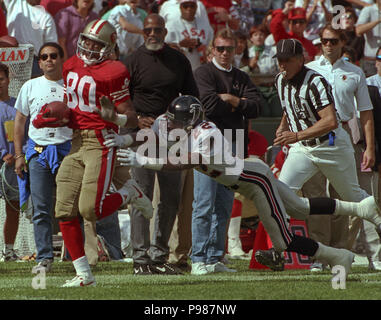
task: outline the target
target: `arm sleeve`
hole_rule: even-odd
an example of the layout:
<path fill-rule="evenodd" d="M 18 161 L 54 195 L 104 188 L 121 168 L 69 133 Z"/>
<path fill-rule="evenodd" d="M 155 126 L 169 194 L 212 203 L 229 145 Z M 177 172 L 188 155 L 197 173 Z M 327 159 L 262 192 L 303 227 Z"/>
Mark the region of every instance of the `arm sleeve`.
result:
<path fill-rule="evenodd" d="M 189 61 L 186 57 L 181 54 L 182 57 L 184 57 L 184 74 L 185 72 L 184 78 L 184 82 L 181 90 L 181 94 L 184 95 L 190 95 L 194 96 L 198 98 L 200 97 L 199 89 L 192 71 L 191 65 Z"/>
<path fill-rule="evenodd" d="M 318 76 L 314 78 L 309 87 L 309 95 L 312 101 L 312 102 L 316 109 L 316 111 L 319 111 L 323 109 L 327 106 L 331 104 L 334 104 L 334 100 L 332 92 L 332 88 L 329 84 L 323 77 L 319 76 Z"/>
<path fill-rule="evenodd" d="M 21 88 L 18 94 L 18 96 L 15 103 L 15 109 L 22 113 L 23 115 L 27 117 L 30 115 L 29 104 L 28 96 L 29 90 L 28 82 L 26 82 Z"/>
<path fill-rule="evenodd" d="M 357 89 L 355 93 L 355 97 L 357 102 L 357 107 L 358 111 L 362 111 L 371 110 L 373 109 L 373 105 L 370 98 L 369 93 L 368 87 L 366 81 L 365 74 L 362 72 L 359 73 L 360 77 L 359 84 Z"/>
<path fill-rule="evenodd" d="M 57 32 L 56 26 L 54 20 L 50 14 L 46 14 L 48 15 L 46 22 L 45 29 L 45 37 L 44 35 L 45 42 L 56 42 L 58 41 Z"/>
<path fill-rule="evenodd" d="M 109 87 L 110 96 L 115 106 L 116 106 L 123 102 L 127 101 L 130 97 L 129 85 L 130 81 L 130 76 L 126 68 L 125 68 L 124 72 L 120 72 L 119 75 L 108 81 Z"/>
<path fill-rule="evenodd" d="M 54 18 L 56 26 L 58 39 L 59 38 L 67 38 L 68 26 L 68 15 L 62 10 L 60 10 L 55 16 Z"/>
<path fill-rule="evenodd" d="M 273 11 L 270 26 L 270 30 L 274 38 L 275 43 L 282 39 L 286 39 L 290 37 L 289 36 L 282 24 L 283 20 L 286 18 L 282 11 L 282 9 L 278 9 Z"/>
<path fill-rule="evenodd" d="M 244 73 L 245 79 L 245 83 L 246 83 L 242 97 L 247 99 L 241 99 L 237 109 L 237 111 L 240 111 L 247 119 L 251 119 L 256 118 L 260 115 L 261 109 L 260 103 L 261 101 L 261 94 L 257 88 L 252 82 L 250 78 Z"/>
<path fill-rule="evenodd" d="M 364 7 L 360 12 L 358 19 L 356 23 L 356 26 L 370 22 L 371 22 L 370 10 L 366 8 L 368 8 L 369 7 Z"/>

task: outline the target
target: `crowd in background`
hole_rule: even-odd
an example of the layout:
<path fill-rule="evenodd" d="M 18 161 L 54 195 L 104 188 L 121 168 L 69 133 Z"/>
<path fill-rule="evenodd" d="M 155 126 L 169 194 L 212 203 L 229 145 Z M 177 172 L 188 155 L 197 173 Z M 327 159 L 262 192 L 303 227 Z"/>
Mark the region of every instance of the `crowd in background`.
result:
<path fill-rule="evenodd" d="M 235 108 L 232 98 L 222 94 L 217 83 L 224 83 L 225 79 L 218 79 L 215 87 L 208 87 L 213 80 L 208 82 L 207 76 L 214 73 L 205 66 L 219 65 L 218 55 L 230 50 L 234 57 L 224 70 L 230 73 L 232 68 L 239 70 L 240 84 L 250 81 L 256 91 L 250 98 L 262 106 L 259 114 L 239 112 L 245 120 L 236 125 L 246 130 L 246 156 L 264 156 L 263 145 L 271 145 L 273 141 L 265 141 L 254 132 L 250 120 L 259 116 L 278 118 L 284 114 L 275 84 L 275 77 L 279 72 L 279 67 L 274 57 L 277 43 L 283 39 L 297 39 L 303 44 L 305 63 L 324 60 L 324 46 L 335 46 L 339 43 L 322 36 L 321 32 L 328 22 L 344 31 L 340 35 L 345 44 L 342 49 L 343 59 L 361 68 L 367 85 L 377 87 L 381 96 L 381 0 L 351 0 L 345 1 L 323 0 L 234 0 L 155 0 L 2 0 L 0 14 L 0 36 L 9 35 L 15 37 L 20 44 L 29 43 L 34 46 L 33 79 L 44 74 L 39 64 L 41 49 L 45 43 L 58 43 L 63 49 L 63 62 L 76 54 L 78 37 L 88 23 L 99 18 L 106 20 L 115 27 L 117 34 L 118 59 L 127 66 L 131 76 L 131 92 L 143 86 L 136 75 L 143 72 L 138 60 L 138 55 L 144 56 L 145 32 L 144 24 L 147 16 L 152 13 L 157 13 L 164 18 L 166 31 L 162 38 L 169 48 L 179 51 L 186 57 L 190 65 L 189 70 L 179 66 L 179 72 L 193 73 L 198 88 L 176 88 L 176 93 L 198 95 L 207 108 L 207 117 L 218 124 L 220 129 L 229 128 L 233 121 L 228 114 L 221 113 L 220 102 L 229 103 Z M 163 269 L 165 274 L 179 274 L 190 269 L 188 258 L 193 254 L 192 262 L 204 262 L 214 267 L 193 274 L 202 274 L 210 272 L 235 272 L 225 266 L 227 252 L 231 257 L 248 259 L 247 252 L 243 252 L 239 239 L 240 220 L 235 213 L 229 228 L 229 219 L 236 199 L 223 188 L 212 187 L 197 174 L 185 172 L 175 175 L 159 174 L 155 185 L 155 176 L 136 179 L 150 185 L 144 188 L 158 208 L 158 216 L 151 236 L 148 222 L 132 214 L 131 228 L 135 274 L 157 274 Z M 371 268 L 381 270 L 381 248 L 379 240 L 364 225 L 357 228 L 354 238 L 361 237 Z M 112 258 L 116 260 L 123 258 L 119 237 L 108 240 L 107 232 L 96 238 L 102 228 L 102 224 L 88 228 L 94 232 L 88 232 L 88 253 L 94 252 L 93 265 L 98 259 L 97 241 L 105 241 L 113 253 Z M 140 128 L 148 126 L 165 108 L 167 101 L 158 103 L 157 109 L 150 112 L 134 100 L 140 96 L 136 93 L 132 98 L 134 106 L 142 120 Z M 5 246 L 2 257 L 6 260 L 16 260 L 13 246 L 17 231 L 17 221 L 10 219 L 7 223 L 12 226 L 10 231 L 5 232 Z M 215 36 L 227 30 L 232 33 L 235 39 L 232 45 L 224 43 L 220 45 L 222 52 L 216 52 Z M 349 227 L 349 218 L 335 231 L 344 234 Z M 197 225 L 205 223 L 204 216 L 209 216 L 208 228 L 197 229 Z M 13 163 L 5 156 L 15 151 L 10 149 L 2 155 L 2 162 Z M 210 92 L 219 93 L 216 103 L 207 97 Z M 147 170 L 133 170 L 132 175 L 148 175 Z M 155 85 L 164 80 L 157 74 L 152 73 Z M 346 240 L 331 245 L 348 247 Z M 0 94 L 0 102 L 9 100 L 10 96 Z M 324 270 L 324 265 L 314 265 L 314 270 Z M 9 208 L 7 215 L 14 217 L 14 208 Z M 200 222 L 192 222 L 192 200 L 193 204 L 193 214 Z M 226 250 L 220 251 L 220 246 L 224 247 L 226 238 L 228 242 Z M 0 85 L 4 71 L 0 68 Z M 150 267 L 160 262 L 159 269 Z M 202 251 L 207 247 L 212 247 L 208 253 Z M 163 87 L 159 84 L 157 90 L 168 90 Z M 212 198 L 216 201 L 215 207 L 210 203 Z M 119 225 L 115 218 L 111 225 Z M 90 237 L 98 239 L 91 244 Z M 364 143 L 363 138 L 354 144 Z M 352 239 L 350 250 L 355 245 Z M 176 56 L 171 50 L 168 55 Z M 175 188 L 178 194 L 173 196 Z M 314 236 L 319 237 L 319 231 Z"/>

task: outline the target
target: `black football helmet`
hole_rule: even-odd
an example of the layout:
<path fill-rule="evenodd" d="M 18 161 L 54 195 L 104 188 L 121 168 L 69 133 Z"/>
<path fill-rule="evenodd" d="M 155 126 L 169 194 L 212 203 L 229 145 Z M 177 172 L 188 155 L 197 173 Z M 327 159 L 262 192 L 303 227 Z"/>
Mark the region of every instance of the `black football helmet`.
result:
<path fill-rule="evenodd" d="M 169 127 L 176 128 L 181 128 L 188 132 L 204 119 L 204 112 L 202 104 L 196 97 L 189 95 L 184 95 L 176 98 L 171 102 L 166 113 L 169 121 Z"/>

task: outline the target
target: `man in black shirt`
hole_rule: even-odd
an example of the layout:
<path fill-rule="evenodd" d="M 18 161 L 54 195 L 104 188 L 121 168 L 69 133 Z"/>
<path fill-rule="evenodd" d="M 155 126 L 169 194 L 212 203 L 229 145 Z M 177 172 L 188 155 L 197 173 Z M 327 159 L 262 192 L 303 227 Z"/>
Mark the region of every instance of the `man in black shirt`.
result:
<path fill-rule="evenodd" d="M 156 14 L 149 14 L 144 21 L 144 37 L 145 43 L 130 55 L 126 60 L 126 64 L 131 76 L 130 81 L 130 92 L 133 105 L 138 115 L 140 129 L 150 128 L 157 116 L 165 113 L 170 102 L 180 94 L 187 95 L 199 96 L 198 88 L 194 80 L 190 63 L 183 54 L 165 44 L 164 39 L 167 32 L 164 19 Z M 145 219 L 139 211 L 132 209 L 131 214 L 131 240 L 133 248 L 134 274 L 180 274 L 179 270 L 167 262 L 169 250 L 168 243 L 179 206 L 183 181 L 181 172 L 157 172 L 156 174 L 160 190 L 160 200 L 156 217 L 152 243 L 150 241 L 149 220 Z M 132 168 L 131 173 L 147 196 L 153 198 L 155 175 L 154 171 L 142 168 Z"/>
<path fill-rule="evenodd" d="M 252 82 L 247 74 L 232 66 L 237 40 L 230 30 L 225 29 L 218 32 L 213 39 L 213 57 L 212 61 L 199 67 L 195 72 L 195 77 L 200 93 L 200 99 L 204 106 L 207 119 L 213 121 L 223 133 L 226 128 L 231 130 L 233 151 L 242 156 L 247 153 L 247 139 L 248 119 L 255 118 L 260 114 L 260 93 Z M 224 266 L 221 262 L 225 249 L 226 228 L 230 217 L 234 198 L 234 193 L 201 172 L 194 171 L 194 198 L 192 218 L 192 274 L 201 275 L 213 272 L 230 272 L 235 271 Z M 238 133 L 239 128 L 245 133 L 240 140 Z"/>

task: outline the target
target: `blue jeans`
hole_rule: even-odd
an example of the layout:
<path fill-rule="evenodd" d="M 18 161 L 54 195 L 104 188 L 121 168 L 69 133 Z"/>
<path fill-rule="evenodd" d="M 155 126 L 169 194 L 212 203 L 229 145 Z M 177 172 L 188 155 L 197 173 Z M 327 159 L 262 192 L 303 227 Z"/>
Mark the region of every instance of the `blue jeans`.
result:
<path fill-rule="evenodd" d="M 192 218 L 192 250 L 191 259 L 193 263 L 200 262 L 204 262 L 208 264 L 213 264 L 218 262 L 223 255 L 225 250 L 226 233 L 227 229 L 227 224 L 231 215 L 234 198 L 234 193 L 208 176 L 194 169 L 194 196 Z"/>
<path fill-rule="evenodd" d="M 96 229 L 97 233 L 103 237 L 106 243 L 107 248 L 112 259 L 113 260 L 119 260 L 123 258 L 123 254 L 121 248 L 121 236 L 118 217 L 118 212 L 116 212 L 102 219 L 96 221 Z"/>
<path fill-rule="evenodd" d="M 31 198 L 33 206 L 33 217 L 34 235 L 37 252 L 37 263 L 45 259 L 54 259 L 53 249 L 52 236 L 53 231 L 52 224 L 52 218 L 54 214 L 55 179 L 55 174 L 52 174 L 50 168 L 46 168 L 37 162 L 38 156 L 34 156 L 29 161 L 29 168 L 30 184 Z"/>

